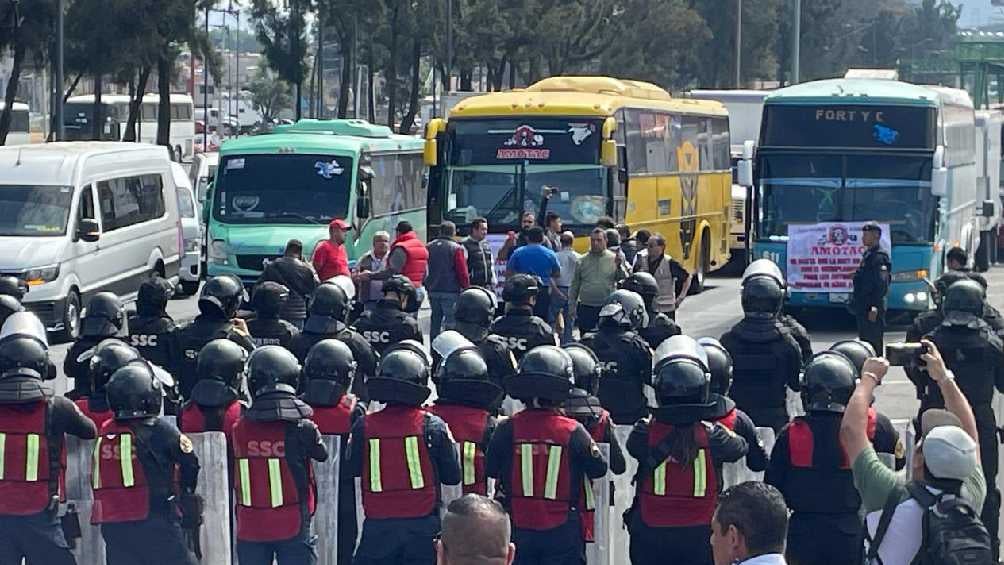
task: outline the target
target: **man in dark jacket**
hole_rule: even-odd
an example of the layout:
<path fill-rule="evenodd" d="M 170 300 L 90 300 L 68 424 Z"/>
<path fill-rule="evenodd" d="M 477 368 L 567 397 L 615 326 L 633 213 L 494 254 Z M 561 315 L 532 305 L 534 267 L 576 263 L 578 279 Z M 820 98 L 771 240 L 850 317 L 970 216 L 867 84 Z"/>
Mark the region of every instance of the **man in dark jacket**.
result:
<path fill-rule="evenodd" d="M 453 328 L 455 306 L 459 294 L 471 284 L 467 267 L 467 257 L 465 248 L 455 241 L 456 227 L 453 222 L 443 221 L 440 227 L 440 235 L 427 245 L 428 255 L 428 269 L 425 275 L 424 285 L 428 293 L 431 309 L 430 332 L 430 340 L 435 340 L 445 325 L 448 330 Z"/>
<path fill-rule="evenodd" d="M 289 295 L 280 312 L 280 317 L 302 330 L 303 324 L 307 316 L 307 300 L 319 283 L 317 275 L 310 263 L 303 261 L 302 256 L 302 242 L 296 239 L 291 239 L 287 244 L 283 257 L 267 263 L 257 283 L 269 281 L 281 284 L 289 290 Z"/>
<path fill-rule="evenodd" d="M 488 289 L 494 289 L 496 282 L 494 270 L 494 262 L 490 248 L 486 239 L 488 232 L 488 224 L 485 218 L 476 218 L 471 222 L 470 235 L 459 242 L 467 252 L 467 264 L 469 276 L 469 282 L 471 286 L 478 286 Z"/>
<path fill-rule="evenodd" d="M 867 248 L 853 279 L 853 309 L 857 322 L 859 338 L 870 343 L 877 352 L 883 352 L 883 336 L 885 324 L 886 297 L 891 281 L 891 263 L 888 253 L 880 247 L 881 227 L 876 222 L 868 222 L 862 228 L 862 242 Z"/>
<path fill-rule="evenodd" d="M 252 339 L 256 346 L 277 345 L 288 348 L 294 336 L 299 334 L 299 330 L 291 323 L 279 316 L 283 308 L 288 301 L 291 293 L 284 285 L 270 281 L 265 281 L 257 284 L 252 297 L 252 306 L 255 312 L 255 317 L 247 322 Z"/>

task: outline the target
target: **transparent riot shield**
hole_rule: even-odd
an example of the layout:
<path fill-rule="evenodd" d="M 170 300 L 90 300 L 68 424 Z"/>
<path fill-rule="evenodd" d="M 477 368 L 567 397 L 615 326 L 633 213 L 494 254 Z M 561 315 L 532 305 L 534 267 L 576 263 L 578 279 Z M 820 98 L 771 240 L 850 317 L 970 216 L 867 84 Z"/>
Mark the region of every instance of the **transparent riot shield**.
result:
<path fill-rule="evenodd" d="M 226 437 L 223 432 L 204 432 L 202 433 L 186 434 L 191 440 L 200 465 L 199 477 L 196 492 L 204 502 L 203 524 L 200 530 L 200 546 L 202 553 L 201 563 L 230 563 L 234 557 L 231 542 L 231 492 L 229 480 L 228 451 Z"/>
<path fill-rule="evenodd" d="M 593 503 L 596 510 L 594 514 L 594 542 L 586 544 L 587 565 L 610 565 L 611 503 L 610 497 L 612 480 L 614 475 L 608 470 L 607 474 L 602 478 L 591 481 Z M 598 446 L 605 460 L 609 462 L 610 458 L 610 445 L 601 442 Z"/>
<path fill-rule="evenodd" d="M 340 448 L 341 444 L 339 435 L 325 435 L 321 437 L 328 453 L 328 459 L 324 462 L 313 462 L 317 488 L 317 508 L 313 521 L 314 528 L 317 536 L 317 565 L 336 565 L 338 555 L 338 515 L 341 457 Z"/>
<path fill-rule="evenodd" d="M 65 445 L 67 454 L 66 489 L 67 508 L 74 508 L 78 516 L 81 532 L 81 537 L 75 541 L 66 540 L 74 545 L 74 553 L 77 563 L 105 563 L 105 549 L 99 526 L 91 524 L 93 501 L 92 478 L 95 440 L 82 440 L 73 436 L 67 436 Z"/>
<path fill-rule="evenodd" d="M 631 506 L 633 501 L 634 490 L 631 483 L 638 469 L 638 461 L 628 455 L 626 459 L 626 470 L 624 474 L 612 477 L 612 503 L 609 507 L 609 548 L 608 552 L 610 565 L 630 565 L 629 553 L 630 537 L 623 516 Z M 628 437 L 633 426 L 627 425 L 616 425 L 613 429 L 618 442 L 622 447 L 626 446 Z"/>

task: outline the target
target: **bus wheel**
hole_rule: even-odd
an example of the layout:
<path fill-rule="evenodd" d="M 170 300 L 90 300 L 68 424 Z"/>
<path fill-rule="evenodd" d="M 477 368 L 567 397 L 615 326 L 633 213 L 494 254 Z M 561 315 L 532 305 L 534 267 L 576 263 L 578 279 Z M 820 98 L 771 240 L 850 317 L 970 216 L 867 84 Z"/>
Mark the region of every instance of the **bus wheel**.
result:
<path fill-rule="evenodd" d="M 704 230 L 701 240 L 701 249 L 696 267 L 689 294 L 698 294 L 704 291 L 705 287 L 706 274 L 708 270 L 708 266 L 710 262 L 710 236 L 708 232 Z"/>

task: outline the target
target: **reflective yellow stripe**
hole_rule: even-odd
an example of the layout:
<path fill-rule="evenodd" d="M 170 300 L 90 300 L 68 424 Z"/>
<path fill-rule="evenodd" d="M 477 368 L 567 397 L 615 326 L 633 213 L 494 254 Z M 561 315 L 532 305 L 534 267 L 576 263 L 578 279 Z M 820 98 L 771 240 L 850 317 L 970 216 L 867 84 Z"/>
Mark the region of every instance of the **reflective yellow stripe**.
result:
<path fill-rule="evenodd" d="M 4 479 L 4 467 L 5 453 L 6 433 L 0 433 L 0 480 Z"/>
<path fill-rule="evenodd" d="M 548 454 L 547 471 L 545 483 L 545 487 L 544 498 L 552 500 L 557 500 L 557 488 L 563 447 L 555 445 L 550 447 Z"/>
<path fill-rule="evenodd" d="M 476 444 L 472 442 L 463 442 L 463 454 L 462 458 L 463 478 L 463 485 L 473 485 L 476 481 L 476 470 L 475 466 L 476 450 Z"/>
<path fill-rule="evenodd" d="M 706 457 L 705 450 L 700 449 L 694 463 L 694 497 L 704 497 L 706 493 Z"/>
<path fill-rule="evenodd" d="M 101 488 L 100 475 L 100 457 L 102 437 L 98 436 L 94 446 L 93 457 L 92 488 L 99 489 Z"/>
<path fill-rule="evenodd" d="M 241 505 L 248 507 L 252 506 L 251 505 L 250 468 L 248 459 L 243 458 L 238 460 L 240 489 Z"/>
<path fill-rule="evenodd" d="M 664 460 L 660 465 L 655 468 L 653 479 L 653 484 L 654 494 L 658 496 L 664 496 L 666 493 L 666 463 Z"/>
<path fill-rule="evenodd" d="M 370 478 L 370 491 L 376 493 L 383 491 L 382 487 L 380 467 L 380 440 L 377 438 L 371 438 L 369 441 L 369 456 Z"/>
<path fill-rule="evenodd" d="M 133 472 L 132 453 L 132 443 L 130 434 L 122 434 L 120 437 L 120 463 L 122 474 L 122 483 L 124 487 L 131 487 L 135 485 L 135 481 Z"/>
<path fill-rule="evenodd" d="M 594 497 L 593 488 L 592 482 L 588 479 L 584 479 L 585 497 L 585 504 L 586 510 L 595 510 L 596 506 Z"/>
<path fill-rule="evenodd" d="M 419 449 L 419 438 L 414 436 L 405 437 L 405 446 L 407 462 L 412 489 L 420 489 L 424 488 L 424 479 L 421 466 L 421 459 Z"/>
<path fill-rule="evenodd" d="M 534 489 L 533 472 L 533 446 L 530 444 L 521 444 L 521 462 L 522 488 L 524 497 L 532 497 Z"/>
<path fill-rule="evenodd" d="M 28 482 L 34 482 L 38 481 L 39 449 L 40 437 L 36 434 L 28 434 L 26 440 L 26 459 L 25 480 Z"/>
<path fill-rule="evenodd" d="M 283 497 L 282 480 L 280 460 L 276 458 L 270 458 L 268 461 L 268 472 L 269 478 L 271 506 L 275 508 L 283 506 Z"/>

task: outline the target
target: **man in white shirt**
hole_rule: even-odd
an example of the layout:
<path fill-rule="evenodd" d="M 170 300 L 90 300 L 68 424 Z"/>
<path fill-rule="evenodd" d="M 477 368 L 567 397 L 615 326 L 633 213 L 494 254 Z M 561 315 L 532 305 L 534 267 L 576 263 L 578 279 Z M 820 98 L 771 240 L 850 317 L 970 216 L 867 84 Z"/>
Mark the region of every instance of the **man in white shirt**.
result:
<path fill-rule="evenodd" d="M 573 248 L 574 236 L 569 230 L 560 234 L 560 249 L 557 253 L 558 262 L 560 267 L 560 276 L 554 278 L 554 286 L 549 290 L 552 294 L 548 321 L 560 335 L 562 345 L 569 343 L 573 340 L 573 323 L 569 311 L 568 299 L 570 288 L 580 256 Z M 562 325 L 557 325 L 559 313 L 561 316 Z"/>
<path fill-rule="evenodd" d="M 711 543 L 715 565 L 787 565 L 783 554 L 787 537 L 788 509 L 779 490 L 765 483 L 751 481 L 738 484 L 721 494 L 712 520 Z"/>

